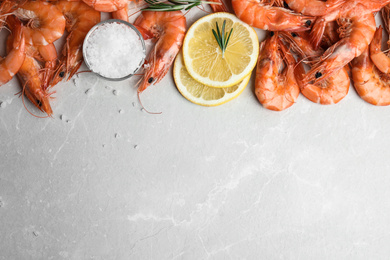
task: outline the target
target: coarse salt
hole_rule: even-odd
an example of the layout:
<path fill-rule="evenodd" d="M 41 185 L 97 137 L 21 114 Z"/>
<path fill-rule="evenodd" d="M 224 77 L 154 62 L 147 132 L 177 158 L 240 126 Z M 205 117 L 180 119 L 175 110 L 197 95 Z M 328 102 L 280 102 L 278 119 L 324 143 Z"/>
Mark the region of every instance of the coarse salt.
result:
<path fill-rule="evenodd" d="M 90 68 L 93 72 L 97 73 L 106 78 L 119 79 L 135 73 L 142 64 L 143 60 L 145 57 L 145 49 L 141 38 L 131 27 L 119 22 L 108 22 L 100 25 L 93 31 L 92 31 L 85 44 L 85 58 Z"/>

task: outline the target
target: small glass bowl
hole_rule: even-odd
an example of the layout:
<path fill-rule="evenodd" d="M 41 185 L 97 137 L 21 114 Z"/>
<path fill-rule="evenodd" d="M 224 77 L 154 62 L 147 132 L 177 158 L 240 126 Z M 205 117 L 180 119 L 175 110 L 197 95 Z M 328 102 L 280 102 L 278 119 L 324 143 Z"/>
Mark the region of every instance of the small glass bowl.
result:
<path fill-rule="evenodd" d="M 111 19 L 100 22 L 93 27 L 91 29 L 87 34 L 84 40 L 83 45 L 83 55 L 84 61 L 86 65 L 92 72 L 101 77 L 107 80 L 114 81 L 119 81 L 124 80 L 131 77 L 132 76 L 141 68 L 144 63 L 144 62 L 146 55 L 146 51 L 145 42 L 141 34 L 135 26 L 125 21 L 117 19 Z M 136 32 L 142 45 L 142 59 L 139 64 L 137 68 L 134 71 L 134 72 L 123 77 L 117 78 L 112 78 L 102 75 L 91 68 L 90 61 L 88 60 L 87 53 L 88 40 L 91 35 L 96 30 L 100 28 L 98 27 L 108 23 L 120 23 L 125 25 L 129 27 L 134 31 Z"/>

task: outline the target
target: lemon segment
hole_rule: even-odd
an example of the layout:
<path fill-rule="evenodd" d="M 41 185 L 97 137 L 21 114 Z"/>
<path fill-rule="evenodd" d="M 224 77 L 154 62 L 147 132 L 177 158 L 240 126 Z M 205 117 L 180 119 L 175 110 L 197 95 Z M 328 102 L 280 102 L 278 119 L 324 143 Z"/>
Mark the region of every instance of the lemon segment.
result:
<path fill-rule="evenodd" d="M 183 45 L 183 52 L 184 62 L 189 74 L 197 81 L 207 86 L 225 88 L 236 84 L 240 82 L 251 73 L 256 64 L 259 52 L 259 43 L 257 35 L 253 28 L 238 19 L 235 15 L 227 13 L 219 12 L 202 17 L 189 28 L 185 37 Z M 229 32 L 233 27 L 233 31 L 223 56 L 222 52 L 211 30 L 216 30 L 216 22 L 220 28 L 225 20 L 226 22 L 225 32 Z"/>
<path fill-rule="evenodd" d="M 215 106 L 223 104 L 235 98 L 240 95 L 247 85 L 250 79 L 251 74 L 246 77 L 238 84 L 225 88 L 215 88 L 206 86 L 198 82 L 191 77 L 187 71 L 183 61 L 183 57 L 182 53 L 179 53 L 176 58 L 174 64 L 173 73 L 176 86 L 179 91 L 185 98 L 193 103 L 204 106 Z"/>

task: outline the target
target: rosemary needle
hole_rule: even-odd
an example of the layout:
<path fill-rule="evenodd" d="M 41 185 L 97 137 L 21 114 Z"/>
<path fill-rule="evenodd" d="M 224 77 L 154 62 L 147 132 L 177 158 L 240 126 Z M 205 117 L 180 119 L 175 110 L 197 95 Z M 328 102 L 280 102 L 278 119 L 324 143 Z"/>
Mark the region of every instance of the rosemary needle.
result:
<path fill-rule="evenodd" d="M 141 10 L 148 11 L 175 11 L 184 10 L 186 11 L 194 7 L 198 6 L 202 4 L 222 4 L 208 1 L 198 0 L 169 0 L 165 1 L 153 0 L 145 0 L 145 2 L 150 5 L 149 6 Z"/>
<path fill-rule="evenodd" d="M 216 27 L 217 31 L 216 32 L 213 28 L 212 31 L 214 36 L 218 44 L 222 51 L 222 58 L 224 58 L 224 53 L 226 49 L 231 35 L 233 30 L 233 28 L 232 27 L 229 33 L 226 32 L 225 34 L 226 20 L 224 20 L 223 23 L 221 31 L 220 30 L 217 21 L 216 23 Z"/>

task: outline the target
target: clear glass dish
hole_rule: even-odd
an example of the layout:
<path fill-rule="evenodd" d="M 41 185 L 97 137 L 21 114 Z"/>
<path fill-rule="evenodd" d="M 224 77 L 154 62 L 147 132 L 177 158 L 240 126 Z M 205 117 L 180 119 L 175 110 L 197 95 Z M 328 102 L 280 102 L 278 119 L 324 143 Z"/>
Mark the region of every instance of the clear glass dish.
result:
<path fill-rule="evenodd" d="M 141 34 L 137 29 L 136 27 L 129 23 L 125 21 L 117 19 L 110 19 L 101 22 L 97 24 L 93 27 L 91 29 L 87 34 L 84 40 L 83 45 L 83 55 L 84 61 L 86 65 L 92 72 L 105 79 L 115 81 L 120 81 L 129 78 L 135 74 L 142 66 L 144 62 L 146 55 L 146 49 L 144 40 Z M 89 57 L 88 52 L 89 48 L 88 48 L 90 43 L 89 40 L 92 34 L 96 32 L 96 30 L 99 30 L 104 25 L 109 23 L 119 23 L 124 25 L 132 29 L 138 36 L 140 43 L 142 46 L 142 55 L 141 53 L 142 58 L 139 63 L 135 70 L 130 73 L 129 74 L 122 77 L 114 77 L 114 78 L 103 75 L 95 70 L 93 68 L 89 59 L 87 58 Z M 106 50 L 109 52 L 112 50 Z"/>

